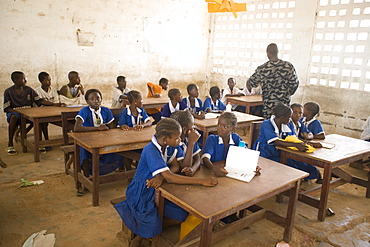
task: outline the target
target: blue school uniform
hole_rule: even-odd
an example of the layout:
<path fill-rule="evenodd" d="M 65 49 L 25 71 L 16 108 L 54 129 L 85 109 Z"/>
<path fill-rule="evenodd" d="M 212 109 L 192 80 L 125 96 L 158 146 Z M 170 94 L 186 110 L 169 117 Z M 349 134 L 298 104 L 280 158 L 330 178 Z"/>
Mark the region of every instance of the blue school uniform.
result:
<path fill-rule="evenodd" d="M 119 121 L 118 126 L 126 125 L 130 127 L 134 127 L 141 124 L 145 123 L 150 120 L 150 119 L 143 107 L 141 108 L 137 107 L 136 109 L 138 113 L 138 116 L 133 116 L 129 107 L 128 107 L 124 109 L 123 109 L 120 114 L 119 117 Z"/>
<path fill-rule="evenodd" d="M 323 133 L 325 133 L 323 128 L 321 122 L 314 117 L 314 118 L 309 121 L 306 121 L 306 117 L 302 117 L 301 120 L 301 121 L 306 127 L 313 135 L 317 135 Z"/>
<path fill-rule="evenodd" d="M 189 97 L 185 97 L 187 98 L 183 98 L 183 102 L 186 106 L 186 107 L 190 112 L 194 114 L 198 114 L 199 112 L 203 110 L 202 103 L 202 102 L 199 98 L 195 98 L 195 102 L 194 107 L 191 107 L 191 106 L 190 102 Z"/>
<path fill-rule="evenodd" d="M 302 139 L 305 139 L 300 135 L 303 133 L 310 133 L 310 132 L 303 123 L 299 120 L 295 126 L 295 123 L 292 121 L 291 121 L 295 131 L 296 135 L 297 136 Z"/>
<path fill-rule="evenodd" d="M 206 111 L 208 107 L 209 109 L 210 107 L 211 111 L 222 111 L 226 110 L 226 106 L 219 98 L 216 102 L 216 104 L 215 105 L 210 97 L 207 97 L 204 102 L 203 110 Z"/>
<path fill-rule="evenodd" d="M 181 102 L 178 102 L 175 108 L 172 104 L 171 101 L 165 105 L 164 106 L 162 110 L 162 117 L 170 117 L 171 114 L 176 111 L 181 110 L 185 110 L 186 108 L 186 107 L 185 103 Z"/>
<path fill-rule="evenodd" d="M 110 124 L 114 119 L 113 115 L 109 108 L 104 107 L 100 107 L 97 111 L 88 106 L 81 109 L 75 119 L 80 118 L 83 122 L 82 126 L 89 127 L 98 127 L 104 124 Z M 112 153 L 113 154 L 106 154 L 100 155 L 99 160 L 100 165 L 99 166 L 99 171 L 100 175 L 107 174 L 113 171 L 119 167 L 123 165 L 122 157 L 120 155 Z M 86 150 L 80 147 L 80 166 L 83 162 L 86 159 L 92 160 L 92 154 Z M 90 169 L 89 173 L 92 174 L 92 169 L 90 165 Z"/>
<path fill-rule="evenodd" d="M 146 184 L 146 180 L 150 179 L 163 172 L 169 170 L 168 166 L 166 164 L 166 157 L 162 154 L 161 147 L 158 143 L 156 137 L 153 136 L 152 141 L 144 147 L 138 166 L 133 179 L 126 191 L 126 200 L 117 204 L 114 206 L 127 227 L 133 232 L 138 235 L 145 238 L 151 238 L 161 233 L 162 229 L 162 222 L 155 204 L 155 188 L 147 188 Z M 168 205 L 169 200 L 165 200 L 164 216 L 170 218 L 184 221 L 189 213 L 174 204 Z"/>
<path fill-rule="evenodd" d="M 260 151 L 260 156 L 280 163 L 281 151 L 276 148 L 274 141 L 285 138 L 290 135 L 296 136 L 294 125 L 291 121 L 287 124 L 282 124 L 280 132 L 274 120 L 275 116 L 273 114 L 270 119 L 264 120 L 261 126 L 259 136 L 253 148 L 254 149 Z M 316 167 L 308 164 L 290 159 L 287 160 L 287 165 L 294 168 L 311 173 L 306 179 L 316 179 L 318 176 L 318 171 Z"/>
<path fill-rule="evenodd" d="M 181 160 L 184 159 L 187 149 L 188 142 L 188 138 L 184 138 L 186 139 L 182 142 L 176 147 L 172 147 L 168 146 L 167 149 L 167 155 L 168 159 L 172 159 L 170 160 L 172 161 L 176 155 L 177 160 Z M 199 153 L 201 152 L 201 150 L 197 142 L 195 142 L 193 148 L 193 152 L 192 156 L 194 156 Z M 171 163 L 167 161 L 167 164 Z M 172 156 L 171 157 L 171 158 L 168 157 Z"/>
<path fill-rule="evenodd" d="M 220 136 L 216 135 L 210 135 L 207 139 L 204 147 L 203 148 L 202 156 L 201 158 L 207 157 L 209 158 L 211 162 L 215 162 L 223 160 L 226 160 L 227 154 L 231 145 L 238 146 L 239 146 L 239 142 L 243 140 L 242 139 L 238 134 L 234 133 L 233 132 L 230 136 L 230 140 L 226 152 L 224 152 L 224 145 L 223 140 Z"/>

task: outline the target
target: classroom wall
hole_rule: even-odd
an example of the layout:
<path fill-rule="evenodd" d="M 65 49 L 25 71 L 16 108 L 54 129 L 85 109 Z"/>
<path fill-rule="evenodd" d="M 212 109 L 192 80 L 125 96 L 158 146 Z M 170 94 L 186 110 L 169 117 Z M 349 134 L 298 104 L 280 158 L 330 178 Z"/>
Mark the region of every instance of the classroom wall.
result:
<path fill-rule="evenodd" d="M 112 86 L 116 86 L 116 76 L 121 75 L 126 76 L 129 88 L 140 90 L 145 96 L 147 92 L 146 82 L 150 81 L 156 83 L 162 76 L 170 79 L 170 87 L 180 87 L 186 96 L 185 86 L 189 83 L 197 83 L 202 86 L 205 81 L 207 58 L 209 42 L 209 17 L 206 3 L 202 1 L 180 0 L 155 0 L 151 1 L 115 0 L 78 1 L 68 0 L 50 1 L 42 0 L 24 1 L 4 0 L 0 2 L 0 78 L 1 102 L 3 102 L 3 91 L 12 85 L 10 75 L 12 71 L 21 70 L 28 76 L 28 85 L 32 87 L 40 86 L 37 78 L 38 72 L 45 71 L 50 72 L 52 79 L 52 85 L 58 89 L 68 82 L 67 73 L 73 69 L 80 73 L 82 83 L 86 89 L 97 88 L 102 91 L 104 104 L 110 105 Z M 0 114 L 0 126 L 6 126 L 5 114 Z"/>

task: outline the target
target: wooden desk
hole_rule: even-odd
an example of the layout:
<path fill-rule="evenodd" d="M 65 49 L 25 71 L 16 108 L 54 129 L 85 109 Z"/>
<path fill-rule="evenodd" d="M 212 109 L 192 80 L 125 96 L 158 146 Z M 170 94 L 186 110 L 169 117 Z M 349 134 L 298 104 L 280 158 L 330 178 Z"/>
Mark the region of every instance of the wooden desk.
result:
<path fill-rule="evenodd" d="M 210 131 L 217 131 L 218 119 L 219 118 L 214 118 L 216 119 L 201 119 L 203 120 L 198 119 L 194 119 L 194 124 L 195 126 L 198 130 L 203 131 L 203 147 L 205 144 L 205 142 L 208 136 Z M 261 117 L 248 114 L 242 113 L 235 111 L 233 111 L 237 118 L 237 128 L 241 127 L 241 128 L 250 126 L 250 122 L 263 120 L 263 118 Z"/>
<path fill-rule="evenodd" d="M 262 169 L 262 175 L 255 177 L 248 183 L 225 177 L 218 177 L 219 183 L 216 187 L 208 187 L 193 185 L 181 185 L 164 183 L 156 192 L 156 201 L 160 215 L 163 215 L 164 198 L 168 199 L 198 218 L 202 220 L 202 223 L 180 241 L 176 246 L 199 246 L 206 247 L 215 242 L 260 220 L 265 218 L 281 226 L 285 227 L 283 239 L 288 243 L 291 239 L 300 181 L 307 173 L 294 169 L 282 164 L 260 157 L 259 161 L 259 165 Z M 288 206 L 287 213 L 285 218 L 273 212 L 255 205 L 284 191 L 290 190 L 290 198 Z M 238 220 L 219 229 L 213 231 L 213 225 L 219 220 L 234 213 L 247 209 L 253 213 Z M 158 246 L 162 247 L 174 246 L 160 235 L 153 238 L 153 246 Z M 202 166 L 195 176 L 204 177 L 211 176 L 210 170 Z"/>
<path fill-rule="evenodd" d="M 248 96 L 232 97 L 225 97 L 227 98 L 227 102 L 231 102 L 230 103 L 239 105 L 244 106 L 246 107 L 246 111 L 245 113 L 249 114 L 250 112 L 250 107 L 255 106 L 261 105 L 263 104 L 262 95 L 246 95 Z"/>
<path fill-rule="evenodd" d="M 27 152 L 27 147 L 34 149 L 34 161 L 39 163 L 40 159 L 39 147 L 43 147 L 53 145 L 63 144 L 63 138 L 52 140 L 40 141 L 41 130 L 40 125 L 42 123 L 46 123 L 61 122 L 61 112 L 79 111 L 83 107 L 63 107 L 45 106 L 42 107 L 37 107 L 16 109 L 15 111 L 21 115 L 21 138 L 22 152 Z M 33 122 L 34 136 L 34 143 L 27 141 L 26 129 L 26 120 Z"/>
<path fill-rule="evenodd" d="M 120 129 L 112 129 L 105 131 L 84 132 L 74 133 L 67 133 L 72 139 L 73 137 L 75 147 L 74 176 L 76 187 L 77 189 L 81 188 L 82 183 L 92 194 L 92 206 L 99 206 L 99 184 L 105 183 L 122 179 L 132 177 L 136 170 L 132 170 L 127 172 L 120 172 L 99 176 L 99 155 L 103 154 L 120 152 L 144 148 L 151 140 L 152 136 L 155 132 L 155 127 L 148 127 L 140 131 L 124 131 Z M 80 151 L 79 147 L 82 147 L 91 153 L 92 153 L 92 177 L 90 178 L 85 177 L 81 172 L 80 163 Z"/>
<path fill-rule="evenodd" d="M 309 153 L 294 151 L 290 149 L 278 147 L 282 152 L 281 155 L 281 163 L 285 163 L 288 158 L 307 163 L 322 168 L 324 168 L 323 181 L 322 185 L 307 191 L 299 195 L 299 200 L 319 209 L 318 218 L 321 222 L 325 220 L 329 190 L 346 183 L 353 183 L 367 188 L 366 197 L 370 198 L 370 173 L 368 173 L 368 181 L 352 176 L 338 167 L 370 156 L 370 143 L 365 141 L 336 134 L 326 136 L 324 142 L 335 144 L 335 147 L 331 149 L 321 148 L 316 149 L 313 153 Z M 315 194 L 319 189 L 321 193 L 320 199 L 316 199 L 311 195 Z M 341 178 L 331 181 L 332 173 L 340 177 Z"/>
<path fill-rule="evenodd" d="M 169 99 L 167 96 L 163 96 L 159 98 L 153 98 L 155 97 L 149 98 L 145 97 L 144 99 L 143 97 L 143 106 L 145 109 L 150 108 L 163 108 L 163 106 L 168 103 L 169 103 L 170 100 Z M 129 105 L 129 101 L 127 99 L 122 103 L 125 105 Z"/>

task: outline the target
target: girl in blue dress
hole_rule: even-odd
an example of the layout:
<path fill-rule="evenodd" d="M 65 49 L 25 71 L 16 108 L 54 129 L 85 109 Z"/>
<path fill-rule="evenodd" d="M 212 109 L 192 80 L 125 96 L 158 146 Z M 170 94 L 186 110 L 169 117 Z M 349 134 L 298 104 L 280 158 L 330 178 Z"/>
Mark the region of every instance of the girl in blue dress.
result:
<path fill-rule="evenodd" d="M 208 97 L 205 99 L 203 108 L 205 112 L 221 112 L 225 110 L 226 110 L 226 106 L 220 99 L 221 95 L 220 88 L 216 86 L 212 86 L 214 87 L 211 87 L 209 92 L 211 97 Z"/>
<path fill-rule="evenodd" d="M 199 96 L 199 87 L 195 84 L 189 84 L 187 87 L 187 91 L 189 96 L 185 98 L 183 98 L 183 102 L 186 106 L 187 108 L 193 116 L 194 118 L 199 119 L 203 119 L 205 118 L 205 114 L 203 110 L 202 101 L 198 98 Z"/>
<path fill-rule="evenodd" d="M 321 123 L 316 117 L 319 113 L 320 111 L 320 107 L 318 103 L 314 102 L 306 102 L 308 103 L 304 104 L 303 117 L 301 120 L 308 130 L 314 135 L 313 139 L 325 139 L 325 133 Z"/>
<path fill-rule="evenodd" d="M 125 224 L 131 231 L 137 235 L 130 246 L 140 246 L 141 242 L 144 238 L 151 238 L 161 233 L 162 229 L 162 222 L 155 204 L 155 190 L 160 184 L 156 183 L 154 177 L 162 176 L 168 183 L 187 184 L 200 184 L 206 186 L 215 186 L 219 182 L 214 178 L 197 178 L 178 175 L 172 173 L 166 163 L 165 151 L 167 146 L 175 147 L 178 146 L 181 140 L 181 126 L 174 119 L 166 118 L 160 121 L 156 126 L 156 133 L 149 144 L 144 147 L 136 172 L 132 181 L 129 185 L 126 191 L 126 200 L 115 205 L 115 208 Z M 173 220 L 177 220 L 179 211 L 185 211 L 180 208 L 168 207 L 165 203 L 164 216 Z"/>
<path fill-rule="evenodd" d="M 90 89 L 85 93 L 85 97 L 86 101 L 89 106 L 85 107 L 81 109 L 76 117 L 76 122 L 74 128 L 74 132 L 105 131 L 111 128 L 114 128 L 114 118 L 109 108 L 103 107 L 101 105 L 102 100 L 102 96 L 100 91 L 96 89 Z M 99 156 L 100 166 L 99 170 L 101 175 L 103 175 L 111 172 L 115 170 L 123 165 L 122 156 L 115 154 L 105 154 Z M 92 156 L 90 152 L 80 147 L 80 164 L 84 174 L 87 177 L 92 174 L 91 163 Z M 78 193 L 83 194 L 80 190 Z"/>
<path fill-rule="evenodd" d="M 237 119 L 234 113 L 230 112 L 225 112 L 218 118 L 218 124 L 217 129 L 218 135 L 210 135 L 207 139 L 204 148 L 203 147 L 202 161 L 205 166 L 214 172 L 216 176 L 226 176 L 228 172 L 223 168 L 225 165 L 227 154 L 230 146 L 232 145 L 239 146 L 239 142 L 243 140 L 239 135 L 235 133 L 237 123 Z"/>
<path fill-rule="evenodd" d="M 280 163 L 281 151 L 276 148 L 276 146 L 289 147 L 296 147 L 300 151 L 304 153 L 307 149 L 306 143 L 296 143 L 283 141 L 280 139 L 284 139 L 288 136 L 296 136 L 295 129 L 293 124 L 290 120 L 292 113 L 291 108 L 285 105 L 280 103 L 273 110 L 273 114 L 270 119 L 265 120 L 262 124 L 260 129 L 260 133 L 258 139 L 255 144 L 254 149 L 260 151 L 260 156 L 270 159 Z M 287 165 L 300 170 L 308 172 L 310 175 L 305 179 L 315 179 L 319 177 L 318 173 L 318 169 L 314 166 L 301 162 L 290 159 L 287 160 Z"/>
<path fill-rule="evenodd" d="M 187 110 L 180 110 L 182 111 L 177 111 L 171 114 L 171 118 L 176 120 L 180 124 L 182 128 L 181 141 L 179 145 L 176 149 L 178 149 L 184 153 L 184 157 L 180 164 L 181 173 L 187 176 L 193 176 L 199 167 L 200 165 L 200 156 L 201 150 L 198 144 L 197 140 L 199 139 L 200 135 L 194 127 L 194 118 L 191 113 Z M 171 150 L 176 148 L 171 147 L 170 146 Z"/>

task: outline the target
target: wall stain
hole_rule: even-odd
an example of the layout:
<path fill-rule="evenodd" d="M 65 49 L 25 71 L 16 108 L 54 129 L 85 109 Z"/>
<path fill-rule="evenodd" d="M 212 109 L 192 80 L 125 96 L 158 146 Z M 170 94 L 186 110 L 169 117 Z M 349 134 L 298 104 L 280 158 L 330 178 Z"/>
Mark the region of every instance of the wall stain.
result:
<path fill-rule="evenodd" d="M 37 14 L 39 15 L 37 16 L 45 16 L 45 14 L 41 12 Z"/>

